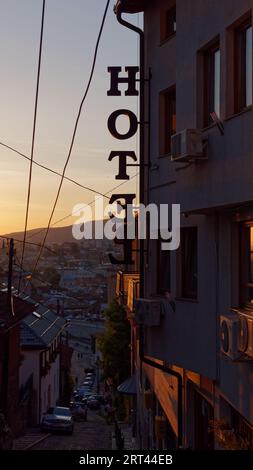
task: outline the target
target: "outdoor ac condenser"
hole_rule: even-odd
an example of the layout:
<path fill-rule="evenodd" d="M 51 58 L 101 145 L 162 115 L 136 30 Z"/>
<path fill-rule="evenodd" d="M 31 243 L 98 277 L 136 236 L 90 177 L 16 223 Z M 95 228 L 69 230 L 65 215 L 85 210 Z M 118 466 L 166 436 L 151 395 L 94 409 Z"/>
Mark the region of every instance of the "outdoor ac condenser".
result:
<path fill-rule="evenodd" d="M 221 349 L 221 352 L 229 357 L 233 360 L 247 361 L 253 359 L 253 319 L 246 315 L 241 312 L 234 309 L 232 312 L 226 315 L 221 315 L 220 320 Z"/>
<path fill-rule="evenodd" d="M 253 360 L 253 318 L 251 318 L 247 315 L 241 314 L 243 313 L 238 312 L 240 325 L 239 330 L 239 350 L 243 353 L 245 354 L 248 359 L 252 358 Z"/>
<path fill-rule="evenodd" d="M 189 162 L 199 160 L 206 160 L 206 153 L 204 150 L 204 144 L 203 137 L 201 131 L 194 129 L 187 129 L 175 134 L 171 138 L 171 160 L 175 162 Z"/>
<path fill-rule="evenodd" d="M 239 349 L 240 320 L 238 315 L 234 313 L 228 313 L 230 314 L 220 316 L 220 332 L 221 352 L 229 357 L 233 360 L 237 360 L 242 356 L 242 352 Z"/>

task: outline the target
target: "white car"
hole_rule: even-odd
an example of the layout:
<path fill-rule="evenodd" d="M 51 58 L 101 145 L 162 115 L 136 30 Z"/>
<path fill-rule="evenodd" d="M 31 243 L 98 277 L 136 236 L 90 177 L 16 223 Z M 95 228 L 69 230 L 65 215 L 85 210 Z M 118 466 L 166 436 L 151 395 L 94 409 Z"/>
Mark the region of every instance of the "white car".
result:
<path fill-rule="evenodd" d="M 50 407 L 47 412 L 43 416 L 41 422 L 41 431 L 62 431 L 71 434 L 73 433 L 74 426 L 74 422 L 72 414 L 70 408 L 64 407 Z"/>

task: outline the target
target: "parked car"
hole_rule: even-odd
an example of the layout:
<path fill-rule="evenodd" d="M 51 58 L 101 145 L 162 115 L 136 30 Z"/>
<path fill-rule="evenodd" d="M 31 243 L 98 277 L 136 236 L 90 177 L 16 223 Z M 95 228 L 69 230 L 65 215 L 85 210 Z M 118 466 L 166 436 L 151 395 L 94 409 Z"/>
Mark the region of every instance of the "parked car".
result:
<path fill-rule="evenodd" d="M 92 394 L 90 386 L 89 388 L 87 387 L 83 388 L 80 388 L 78 394 L 79 396 L 83 396 L 87 394 L 91 395 Z"/>
<path fill-rule="evenodd" d="M 89 390 L 91 389 L 91 385 L 89 384 L 88 386 L 87 384 L 85 385 L 82 384 L 82 385 L 78 387 L 78 393 L 81 393 L 79 392 Z"/>
<path fill-rule="evenodd" d="M 86 387 L 85 386 L 91 387 L 93 383 L 91 380 L 85 380 L 82 384 L 82 386 Z"/>
<path fill-rule="evenodd" d="M 88 399 L 87 404 L 88 408 L 91 410 L 98 410 L 100 409 L 100 405 L 99 401 L 94 399 L 95 398 L 90 398 L 92 399 Z"/>
<path fill-rule="evenodd" d="M 83 395 L 79 393 L 75 393 L 73 396 L 73 401 L 77 402 L 82 400 L 83 396 Z"/>
<path fill-rule="evenodd" d="M 92 394 L 91 390 L 83 390 L 79 392 L 78 398 L 76 397 L 75 396 L 76 401 L 88 400 L 86 399 L 92 395 Z"/>
<path fill-rule="evenodd" d="M 70 403 L 70 407 L 74 420 L 79 421 L 87 421 L 87 405 L 81 401 L 82 402 L 72 402 Z"/>
<path fill-rule="evenodd" d="M 74 426 L 74 422 L 72 414 L 70 408 L 64 407 L 50 407 L 47 412 L 43 416 L 41 422 L 41 431 L 62 431 L 71 434 L 73 433 Z"/>
<path fill-rule="evenodd" d="M 80 388 L 83 390 L 91 390 L 93 386 L 94 385 L 90 383 L 89 385 L 85 384 L 85 385 L 82 384 Z"/>
<path fill-rule="evenodd" d="M 85 381 L 89 381 L 94 382 L 95 378 L 94 374 L 90 373 L 85 376 Z"/>
<path fill-rule="evenodd" d="M 94 374 L 94 369 L 92 368 L 87 368 L 85 369 L 84 370 L 85 374 L 92 373 Z"/>
<path fill-rule="evenodd" d="M 93 399 L 98 401 L 100 404 L 105 405 L 106 403 L 106 401 L 103 395 L 94 394 L 96 395 L 92 395 L 92 397 Z"/>
<path fill-rule="evenodd" d="M 94 374 L 92 373 L 87 373 L 85 376 L 85 380 L 94 380 Z"/>

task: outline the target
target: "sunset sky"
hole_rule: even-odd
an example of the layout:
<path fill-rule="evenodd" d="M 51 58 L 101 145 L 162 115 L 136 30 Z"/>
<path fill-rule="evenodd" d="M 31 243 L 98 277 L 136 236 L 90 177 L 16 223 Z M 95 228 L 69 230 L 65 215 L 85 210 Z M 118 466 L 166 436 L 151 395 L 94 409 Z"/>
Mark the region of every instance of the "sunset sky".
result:
<path fill-rule="evenodd" d="M 61 173 L 66 159 L 77 111 L 89 76 L 95 45 L 105 6 L 107 0 L 47 0 L 46 6 L 45 24 L 38 115 L 34 159 L 39 162 Z M 119 97 L 107 97 L 106 93 L 109 87 L 108 65 L 137 65 L 137 36 L 118 24 L 113 11 L 114 0 L 112 0 L 101 43 L 93 82 L 81 118 L 71 160 L 66 175 L 82 183 L 105 193 L 121 182 L 114 178 L 117 171 L 117 162 L 107 162 L 110 151 L 119 149 L 136 150 L 136 138 L 122 142 L 113 139 L 107 129 L 107 120 L 111 112 L 122 107 L 136 111 L 137 98 Z M 0 58 L 1 62 L 0 113 L 0 141 L 16 148 L 21 152 L 30 155 L 40 28 L 42 0 L 2 0 L 0 20 Z M 23 230 L 28 180 L 29 162 L 12 152 L 0 146 L 0 200 L 1 207 L 0 234 Z M 46 226 L 60 178 L 34 166 L 33 173 L 29 228 Z M 71 213 L 74 204 L 91 202 L 95 196 L 91 193 L 65 181 L 57 209 L 54 218 L 54 222 Z M 136 190 L 136 183 L 135 179 L 121 187 L 127 192 Z M 75 218 L 68 218 L 57 226 L 68 225 L 74 222 Z M 135 14 L 130 20 L 136 23 L 137 19 Z M 132 168 L 129 174 L 136 174 L 136 169 Z"/>

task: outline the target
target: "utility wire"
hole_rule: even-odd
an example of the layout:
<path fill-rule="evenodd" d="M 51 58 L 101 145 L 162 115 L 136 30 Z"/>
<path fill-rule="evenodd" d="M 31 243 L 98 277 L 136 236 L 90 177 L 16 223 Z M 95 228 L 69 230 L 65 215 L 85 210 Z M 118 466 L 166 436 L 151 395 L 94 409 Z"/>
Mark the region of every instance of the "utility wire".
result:
<path fill-rule="evenodd" d="M 117 189 L 127 183 L 131 180 L 135 178 L 140 174 L 138 173 L 129 178 L 131 179 L 124 181 L 118 185 L 106 192 L 105 195 L 109 194 L 113 191 Z M 53 227 L 58 224 L 71 217 L 76 213 L 78 213 L 80 209 L 77 209 L 79 210 L 75 212 L 75 211 L 54 222 L 51 226 L 52 227 Z M 42 233 L 47 229 L 45 228 L 42 229 L 37 231 L 29 235 L 28 238 L 31 238 Z M 90 206 L 92 205 L 96 202 L 93 200 L 86 204 Z M 85 208 L 86 206 L 86 205 L 82 207 Z"/>
<path fill-rule="evenodd" d="M 78 182 L 64 175 L 64 179 L 84 189 L 104 197 L 108 197 L 106 195 L 102 193 L 87 186 L 85 186 Z M 0 145 L 12 151 L 21 156 L 31 162 L 31 158 L 14 148 L 0 141 Z M 44 165 L 39 163 L 33 159 L 33 165 L 35 165 L 58 176 L 62 177 L 63 175 L 60 173 Z"/>
<path fill-rule="evenodd" d="M 38 264 L 42 253 L 43 247 L 46 241 L 53 217 L 59 198 L 64 179 L 65 174 L 69 161 L 71 157 L 73 147 L 75 140 L 77 130 L 83 106 L 84 103 L 88 94 L 93 77 L 97 58 L 98 50 L 108 10 L 110 2 L 110 0 L 107 0 L 105 9 L 102 20 L 95 48 L 94 56 L 91 70 L 90 75 L 86 89 L 80 104 L 77 116 L 74 127 L 74 129 L 68 154 L 64 167 L 61 179 L 51 213 L 48 222 L 45 234 L 43 240 L 41 248 L 39 254 L 35 263 L 33 271 L 36 270 Z"/>
<path fill-rule="evenodd" d="M 130 176 L 130 180 L 124 181 L 107 192 L 105 194 L 106 198 L 107 197 L 106 195 L 117 189 L 123 185 L 127 183 L 132 179 L 136 178 L 139 174 L 139 172 L 131 177 Z M 71 217 L 72 217 L 75 212 L 69 214 L 53 223 L 52 226 L 54 226 L 63 221 Z M 23 241 L 12 237 L 7 237 L 7 236 L 0 235 L 0 239 L 11 240 L 9 239 L 13 238 L 14 241 L 19 243 L 23 243 Z M 27 238 L 31 238 L 39 234 L 44 232 L 46 229 L 42 229 L 29 235 Z M 42 245 L 38 243 L 32 242 L 30 242 L 26 240 L 25 244 L 35 246 L 41 248 Z M 42 248 L 54 254 L 58 254 L 56 251 L 50 248 L 46 245 Z M 92 205 L 94 202 L 94 200 L 87 204 L 88 205 Z"/>
<path fill-rule="evenodd" d="M 32 175 L 33 165 L 34 149 L 36 129 L 37 117 L 38 104 L 39 90 L 40 81 L 41 65 L 42 49 L 43 43 L 44 21 L 45 15 L 45 0 L 43 0 L 42 5 L 41 27 L 40 31 L 39 54 L 37 72 L 36 92 L 35 97 L 34 115 L 33 122 L 32 140 L 31 147 L 31 157 L 30 164 L 28 185 L 27 198 L 24 233 L 22 250 L 21 259 L 21 267 L 22 269 L 24 259 L 25 251 L 27 230 L 29 214 L 30 199 L 31 193 Z M 19 293 L 20 287 L 21 277 L 20 276 L 18 288 Z"/>
<path fill-rule="evenodd" d="M 12 237 L 8 237 L 6 236 L 0 235 L 0 239 L 4 239 L 9 241 L 9 240 L 13 239 L 15 241 L 13 242 L 23 243 L 23 241 Z M 30 245 L 34 246 L 41 247 L 41 244 L 36 243 L 27 241 L 25 241 L 25 242 L 26 245 Z M 57 254 L 57 252 L 45 245 L 43 248 L 44 249 L 52 253 L 53 254 Z"/>

